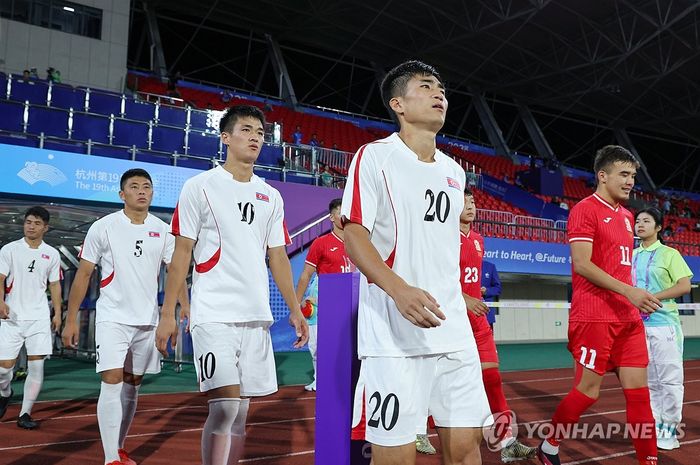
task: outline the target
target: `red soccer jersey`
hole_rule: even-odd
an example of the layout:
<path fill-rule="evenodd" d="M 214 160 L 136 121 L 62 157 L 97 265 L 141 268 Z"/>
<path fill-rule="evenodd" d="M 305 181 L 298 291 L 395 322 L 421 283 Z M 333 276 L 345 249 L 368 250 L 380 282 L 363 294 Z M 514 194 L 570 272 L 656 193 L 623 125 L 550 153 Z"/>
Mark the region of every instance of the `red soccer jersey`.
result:
<path fill-rule="evenodd" d="M 484 241 L 482 236 L 474 230 L 470 230 L 468 234 L 460 233 L 460 267 L 462 292 L 474 298 L 481 299 L 481 282 L 482 266 L 484 251 Z"/>
<path fill-rule="evenodd" d="M 569 243 L 584 241 L 593 243 L 591 262 L 616 279 L 632 286 L 631 267 L 631 260 L 634 244 L 632 224 L 634 220 L 632 214 L 622 206 L 614 207 L 595 193 L 579 202 L 570 212 L 567 229 Z M 588 322 L 627 322 L 639 320 L 639 311 L 623 296 L 595 285 L 575 272 L 572 265 L 572 279 L 573 293 L 569 320 Z"/>
<path fill-rule="evenodd" d="M 346 254 L 343 241 L 332 232 L 317 238 L 312 244 L 305 261 L 308 264 L 315 267 L 317 274 L 332 273 L 345 273 L 353 271 L 353 266 Z"/>

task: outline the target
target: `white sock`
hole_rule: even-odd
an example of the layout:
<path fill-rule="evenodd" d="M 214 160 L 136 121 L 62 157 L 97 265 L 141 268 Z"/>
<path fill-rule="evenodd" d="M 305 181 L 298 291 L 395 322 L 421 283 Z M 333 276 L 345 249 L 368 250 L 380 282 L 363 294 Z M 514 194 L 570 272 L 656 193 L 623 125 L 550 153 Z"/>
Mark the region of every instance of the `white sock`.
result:
<path fill-rule="evenodd" d="M 24 414 L 30 414 L 33 406 L 41 390 L 44 374 L 44 359 L 39 360 L 28 360 L 27 365 L 27 376 L 25 381 L 23 398 L 20 416 Z"/>
<path fill-rule="evenodd" d="M 13 376 L 13 368 L 8 368 L 0 367 L 0 394 L 2 397 L 6 397 L 10 396 L 11 391 L 10 386 Z"/>
<path fill-rule="evenodd" d="M 240 398 L 223 398 L 209 400 L 209 413 L 203 429 L 201 442 L 202 454 L 202 461 L 203 465 L 228 465 L 228 461 L 231 445 L 231 434 L 233 425 L 238 413 L 241 402 Z"/>
<path fill-rule="evenodd" d="M 134 385 L 127 383 L 123 383 L 121 394 L 122 414 L 122 418 L 119 439 L 119 448 L 123 449 L 126 436 L 133 420 L 137 405 L 138 391 L 141 385 Z"/>
<path fill-rule="evenodd" d="M 246 431 L 245 429 L 249 406 L 250 399 L 246 398 L 240 400 L 239 410 L 231 430 L 231 447 L 228 464 L 238 464 L 240 459 L 243 455 L 245 443 Z"/>
<path fill-rule="evenodd" d="M 317 378 L 317 361 L 315 357 L 312 362 L 313 362 L 314 376 L 313 381 L 315 382 Z"/>
<path fill-rule="evenodd" d="M 105 458 L 105 464 L 120 460 L 118 453 L 119 443 L 119 436 L 122 419 L 122 413 L 121 392 L 124 383 L 110 384 L 102 382 L 100 393 L 97 405 L 97 414 L 98 422 Z"/>
<path fill-rule="evenodd" d="M 541 447 L 542 451 L 546 453 L 546 454 L 555 455 L 559 453 L 559 446 L 555 446 L 551 444 L 548 440 L 544 440 Z"/>

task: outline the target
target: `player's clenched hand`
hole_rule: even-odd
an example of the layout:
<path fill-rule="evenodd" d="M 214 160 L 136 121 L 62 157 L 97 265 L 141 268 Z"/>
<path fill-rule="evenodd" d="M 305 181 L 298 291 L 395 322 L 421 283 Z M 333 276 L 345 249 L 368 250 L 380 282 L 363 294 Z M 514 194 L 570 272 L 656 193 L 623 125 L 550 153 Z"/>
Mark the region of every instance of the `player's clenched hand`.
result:
<path fill-rule="evenodd" d="M 64 347 L 71 348 L 77 348 L 78 344 L 79 337 L 78 330 L 78 326 L 75 321 L 71 322 L 67 318 L 65 326 L 62 333 L 62 342 Z"/>
<path fill-rule="evenodd" d="M 161 318 L 161 319 L 156 330 L 156 349 L 165 357 L 169 356 L 167 347 L 169 339 L 173 348 L 176 347 L 178 331 L 178 327 L 174 318 Z"/>
<path fill-rule="evenodd" d="M 631 303 L 641 311 L 647 313 L 652 313 L 663 306 L 662 305 L 661 301 L 652 294 L 645 290 L 640 288 L 630 287 L 625 296 Z"/>
<path fill-rule="evenodd" d="M 9 318 L 9 314 L 10 312 L 9 307 L 5 302 L 0 300 L 0 319 L 7 319 Z"/>
<path fill-rule="evenodd" d="M 467 306 L 467 310 L 473 313 L 474 315 L 479 316 L 486 315 L 489 311 L 489 309 L 484 302 L 479 299 L 463 294 Z"/>
<path fill-rule="evenodd" d="M 393 297 L 399 311 L 404 317 L 413 324 L 419 327 L 426 328 L 436 327 L 441 325 L 440 320 L 446 320 L 444 313 L 439 308 L 438 302 L 427 292 L 421 289 L 407 285 L 405 288 L 398 292 Z"/>
<path fill-rule="evenodd" d="M 294 348 L 300 348 L 304 346 L 308 341 L 309 337 L 309 330 L 308 323 L 303 315 L 299 309 L 295 311 L 290 311 L 289 320 L 290 325 L 294 327 L 296 333 L 297 339 L 293 345 Z"/>

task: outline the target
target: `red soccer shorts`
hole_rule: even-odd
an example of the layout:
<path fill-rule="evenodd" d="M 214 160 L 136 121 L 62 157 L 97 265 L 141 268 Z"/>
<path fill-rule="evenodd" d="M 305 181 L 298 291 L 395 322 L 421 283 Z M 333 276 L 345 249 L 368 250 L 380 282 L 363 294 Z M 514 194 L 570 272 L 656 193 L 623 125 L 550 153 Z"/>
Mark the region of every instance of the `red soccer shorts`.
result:
<path fill-rule="evenodd" d="M 475 316 L 472 312 L 468 312 L 469 319 L 476 342 L 480 360 L 481 363 L 499 363 L 499 361 L 493 333 L 485 315 L 481 316 Z"/>
<path fill-rule="evenodd" d="M 584 367 L 595 372 L 600 375 L 619 367 L 647 367 L 649 361 L 648 356 L 644 326 L 640 318 L 640 321 L 612 323 L 608 322 L 570 322 L 568 333 L 569 344 L 568 349 L 572 354 L 575 361 Z"/>

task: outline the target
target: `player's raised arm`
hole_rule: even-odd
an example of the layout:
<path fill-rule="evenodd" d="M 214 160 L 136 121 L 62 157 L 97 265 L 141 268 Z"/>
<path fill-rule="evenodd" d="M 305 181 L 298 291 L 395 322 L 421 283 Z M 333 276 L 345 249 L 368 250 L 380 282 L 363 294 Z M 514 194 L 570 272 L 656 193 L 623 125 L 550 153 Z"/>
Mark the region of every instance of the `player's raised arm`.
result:
<path fill-rule="evenodd" d="M 161 310 L 160 320 L 156 332 L 156 348 L 165 356 L 167 356 L 167 345 L 169 339 L 173 348 L 176 344 L 178 328 L 175 319 L 175 307 L 178 297 L 185 286 L 184 284 L 192 255 L 195 240 L 182 236 L 175 237 L 175 249 L 173 253 L 171 262 L 168 269 L 164 300 Z"/>
<path fill-rule="evenodd" d="M 581 241 L 575 241 L 570 243 L 572 260 L 574 271 L 598 287 L 604 288 L 622 295 L 628 299 L 634 306 L 647 313 L 652 313 L 661 306 L 660 300 L 652 294 L 645 290 L 628 285 L 614 278 L 600 268 L 591 261 L 593 246 L 593 242 Z"/>
<path fill-rule="evenodd" d="M 95 264 L 82 258 L 76 273 L 69 293 L 67 314 L 64 328 L 62 334 L 62 339 L 64 346 L 73 348 L 77 347 L 78 343 L 79 331 L 77 319 L 78 312 L 87 292 L 90 280 Z"/>
<path fill-rule="evenodd" d="M 289 322 L 295 327 L 296 334 L 298 338 L 294 345 L 295 348 L 303 347 L 308 341 L 309 333 L 308 324 L 301 312 L 300 306 L 294 288 L 290 263 L 284 246 L 268 248 L 269 267 L 276 284 L 290 310 Z"/>

